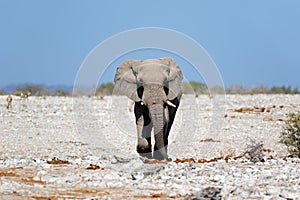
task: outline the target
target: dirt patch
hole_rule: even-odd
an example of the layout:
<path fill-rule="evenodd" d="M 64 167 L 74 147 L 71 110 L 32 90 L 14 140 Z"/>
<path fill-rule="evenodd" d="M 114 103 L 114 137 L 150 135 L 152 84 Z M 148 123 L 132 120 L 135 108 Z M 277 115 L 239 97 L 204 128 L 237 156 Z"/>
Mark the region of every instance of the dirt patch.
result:
<path fill-rule="evenodd" d="M 17 177 L 20 176 L 12 172 L 0 172 L 0 177 Z"/>
<path fill-rule="evenodd" d="M 219 140 L 215 140 L 211 138 L 207 138 L 209 139 L 204 139 L 198 141 L 200 142 L 222 142 Z"/>
<path fill-rule="evenodd" d="M 38 184 L 42 184 L 42 185 L 46 184 L 46 182 L 39 180 L 34 180 L 33 177 L 29 177 L 27 178 L 23 178 L 22 177 L 21 182 L 25 183 Z"/>
<path fill-rule="evenodd" d="M 104 170 L 104 168 L 102 168 L 99 166 L 94 164 L 90 164 L 89 167 L 88 167 L 85 169 L 92 170 L 100 170 L 98 169 Z"/>
<path fill-rule="evenodd" d="M 58 165 L 72 164 L 69 162 L 69 161 L 57 159 L 58 158 L 55 158 L 49 161 L 47 161 L 47 164 Z"/>

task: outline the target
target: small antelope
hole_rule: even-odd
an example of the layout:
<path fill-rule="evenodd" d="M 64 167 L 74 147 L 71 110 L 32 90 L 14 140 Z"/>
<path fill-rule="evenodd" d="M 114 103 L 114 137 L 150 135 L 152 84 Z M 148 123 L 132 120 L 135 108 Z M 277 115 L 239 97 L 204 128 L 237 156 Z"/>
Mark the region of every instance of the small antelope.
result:
<path fill-rule="evenodd" d="M 31 92 L 27 91 L 29 92 L 21 92 L 21 98 L 26 99 L 31 95 Z"/>
<path fill-rule="evenodd" d="M 6 109 L 12 109 L 12 101 L 13 99 L 11 95 L 8 95 L 7 100 L 6 98 L 7 103 L 6 107 L 8 108 Z"/>

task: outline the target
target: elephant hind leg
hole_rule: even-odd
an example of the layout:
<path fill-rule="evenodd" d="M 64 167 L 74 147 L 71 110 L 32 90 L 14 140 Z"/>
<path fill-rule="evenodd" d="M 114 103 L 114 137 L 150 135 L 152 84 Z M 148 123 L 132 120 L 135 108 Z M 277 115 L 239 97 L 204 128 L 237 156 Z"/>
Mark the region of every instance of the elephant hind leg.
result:
<path fill-rule="evenodd" d="M 152 158 L 152 148 L 151 137 L 152 123 L 150 123 L 148 124 L 143 126 L 142 135 L 143 140 L 146 140 L 148 145 L 147 150 L 146 148 L 146 152 L 143 152 L 143 155 L 141 155 L 150 159 Z"/>
<path fill-rule="evenodd" d="M 138 142 L 137 151 L 141 156 L 146 157 L 150 159 L 152 159 L 152 152 L 151 135 L 151 131 L 152 127 L 150 123 L 149 125 L 143 127 L 142 134 L 142 138 L 138 138 Z"/>
<path fill-rule="evenodd" d="M 152 154 L 151 147 L 149 147 L 149 144 L 146 138 L 142 138 L 138 140 L 137 151 L 138 152 L 140 156 L 146 157 L 150 159 L 152 158 Z"/>

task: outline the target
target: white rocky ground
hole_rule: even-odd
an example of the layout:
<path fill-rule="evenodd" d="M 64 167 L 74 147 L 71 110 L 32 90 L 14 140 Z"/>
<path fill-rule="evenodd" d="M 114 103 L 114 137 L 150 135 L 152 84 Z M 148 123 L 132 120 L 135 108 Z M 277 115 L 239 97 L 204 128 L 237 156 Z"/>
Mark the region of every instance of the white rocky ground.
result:
<path fill-rule="evenodd" d="M 135 152 L 136 137 L 133 113 L 128 111 L 128 99 L 124 97 L 107 97 L 103 99 L 83 97 L 73 99 L 69 97 L 30 97 L 24 100 L 14 97 L 12 111 L 8 111 L 5 106 L 6 96 L 0 96 L 0 199 L 153 199 L 205 199 L 204 195 L 213 196 L 218 199 L 300 199 L 300 159 L 289 158 L 285 147 L 278 142 L 286 114 L 300 110 L 300 95 L 227 95 L 225 103 L 220 95 L 212 98 L 201 94 L 196 100 L 193 96 L 183 96 L 170 137 L 169 154 L 174 162 L 145 164 Z M 263 143 L 264 162 L 251 162 L 248 155 L 234 159 L 234 157 L 244 154 L 254 143 Z M 192 162 L 175 163 L 175 159 Z M 205 162 L 214 158 L 218 158 L 211 162 Z M 97 169 L 86 169 L 89 167 Z"/>

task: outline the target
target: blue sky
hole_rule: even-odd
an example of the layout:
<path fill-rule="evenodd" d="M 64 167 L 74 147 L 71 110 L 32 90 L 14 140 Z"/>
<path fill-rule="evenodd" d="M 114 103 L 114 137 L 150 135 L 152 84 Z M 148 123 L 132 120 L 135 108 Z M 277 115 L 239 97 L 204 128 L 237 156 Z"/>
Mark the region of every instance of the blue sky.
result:
<path fill-rule="evenodd" d="M 277 85 L 288 85 L 300 87 L 300 24 L 300 1 L 296 0 L 268 0 L 262 1 L 258 0 L 248 1 L 233 0 L 221 1 L 210 0 L 204 1 L 198 0 L 184 1 L 164 0 L 142 1 L 138 0 L 120 1 L 113 0 L 101 1 L 92 0 L 86 1 L 80 0 L 26 0 L 0 0 L 0 70 L 0 87 L 11 84 L 30 83 L 53 85 L 73 85 L 78 69 L 88 54 L 100 43 L 111 36 L 130 29 L 146 27 L 158 27 L 172 29 L 184 33 L 195 40 L 204 47 L 216 64 L 220 72 L 226 86 L 239 85 L 250 87 L 262 85 L 268 86 Z M 191 72 L 184 62 L 179 62 L 189 80 L 201 80 Z M 111 81 L 114 75 L 115 65 L 100 79 L 104 82 Z M 147 51 L 138 53 L 139 57 L 146 58 L 161 54 Z"/>

